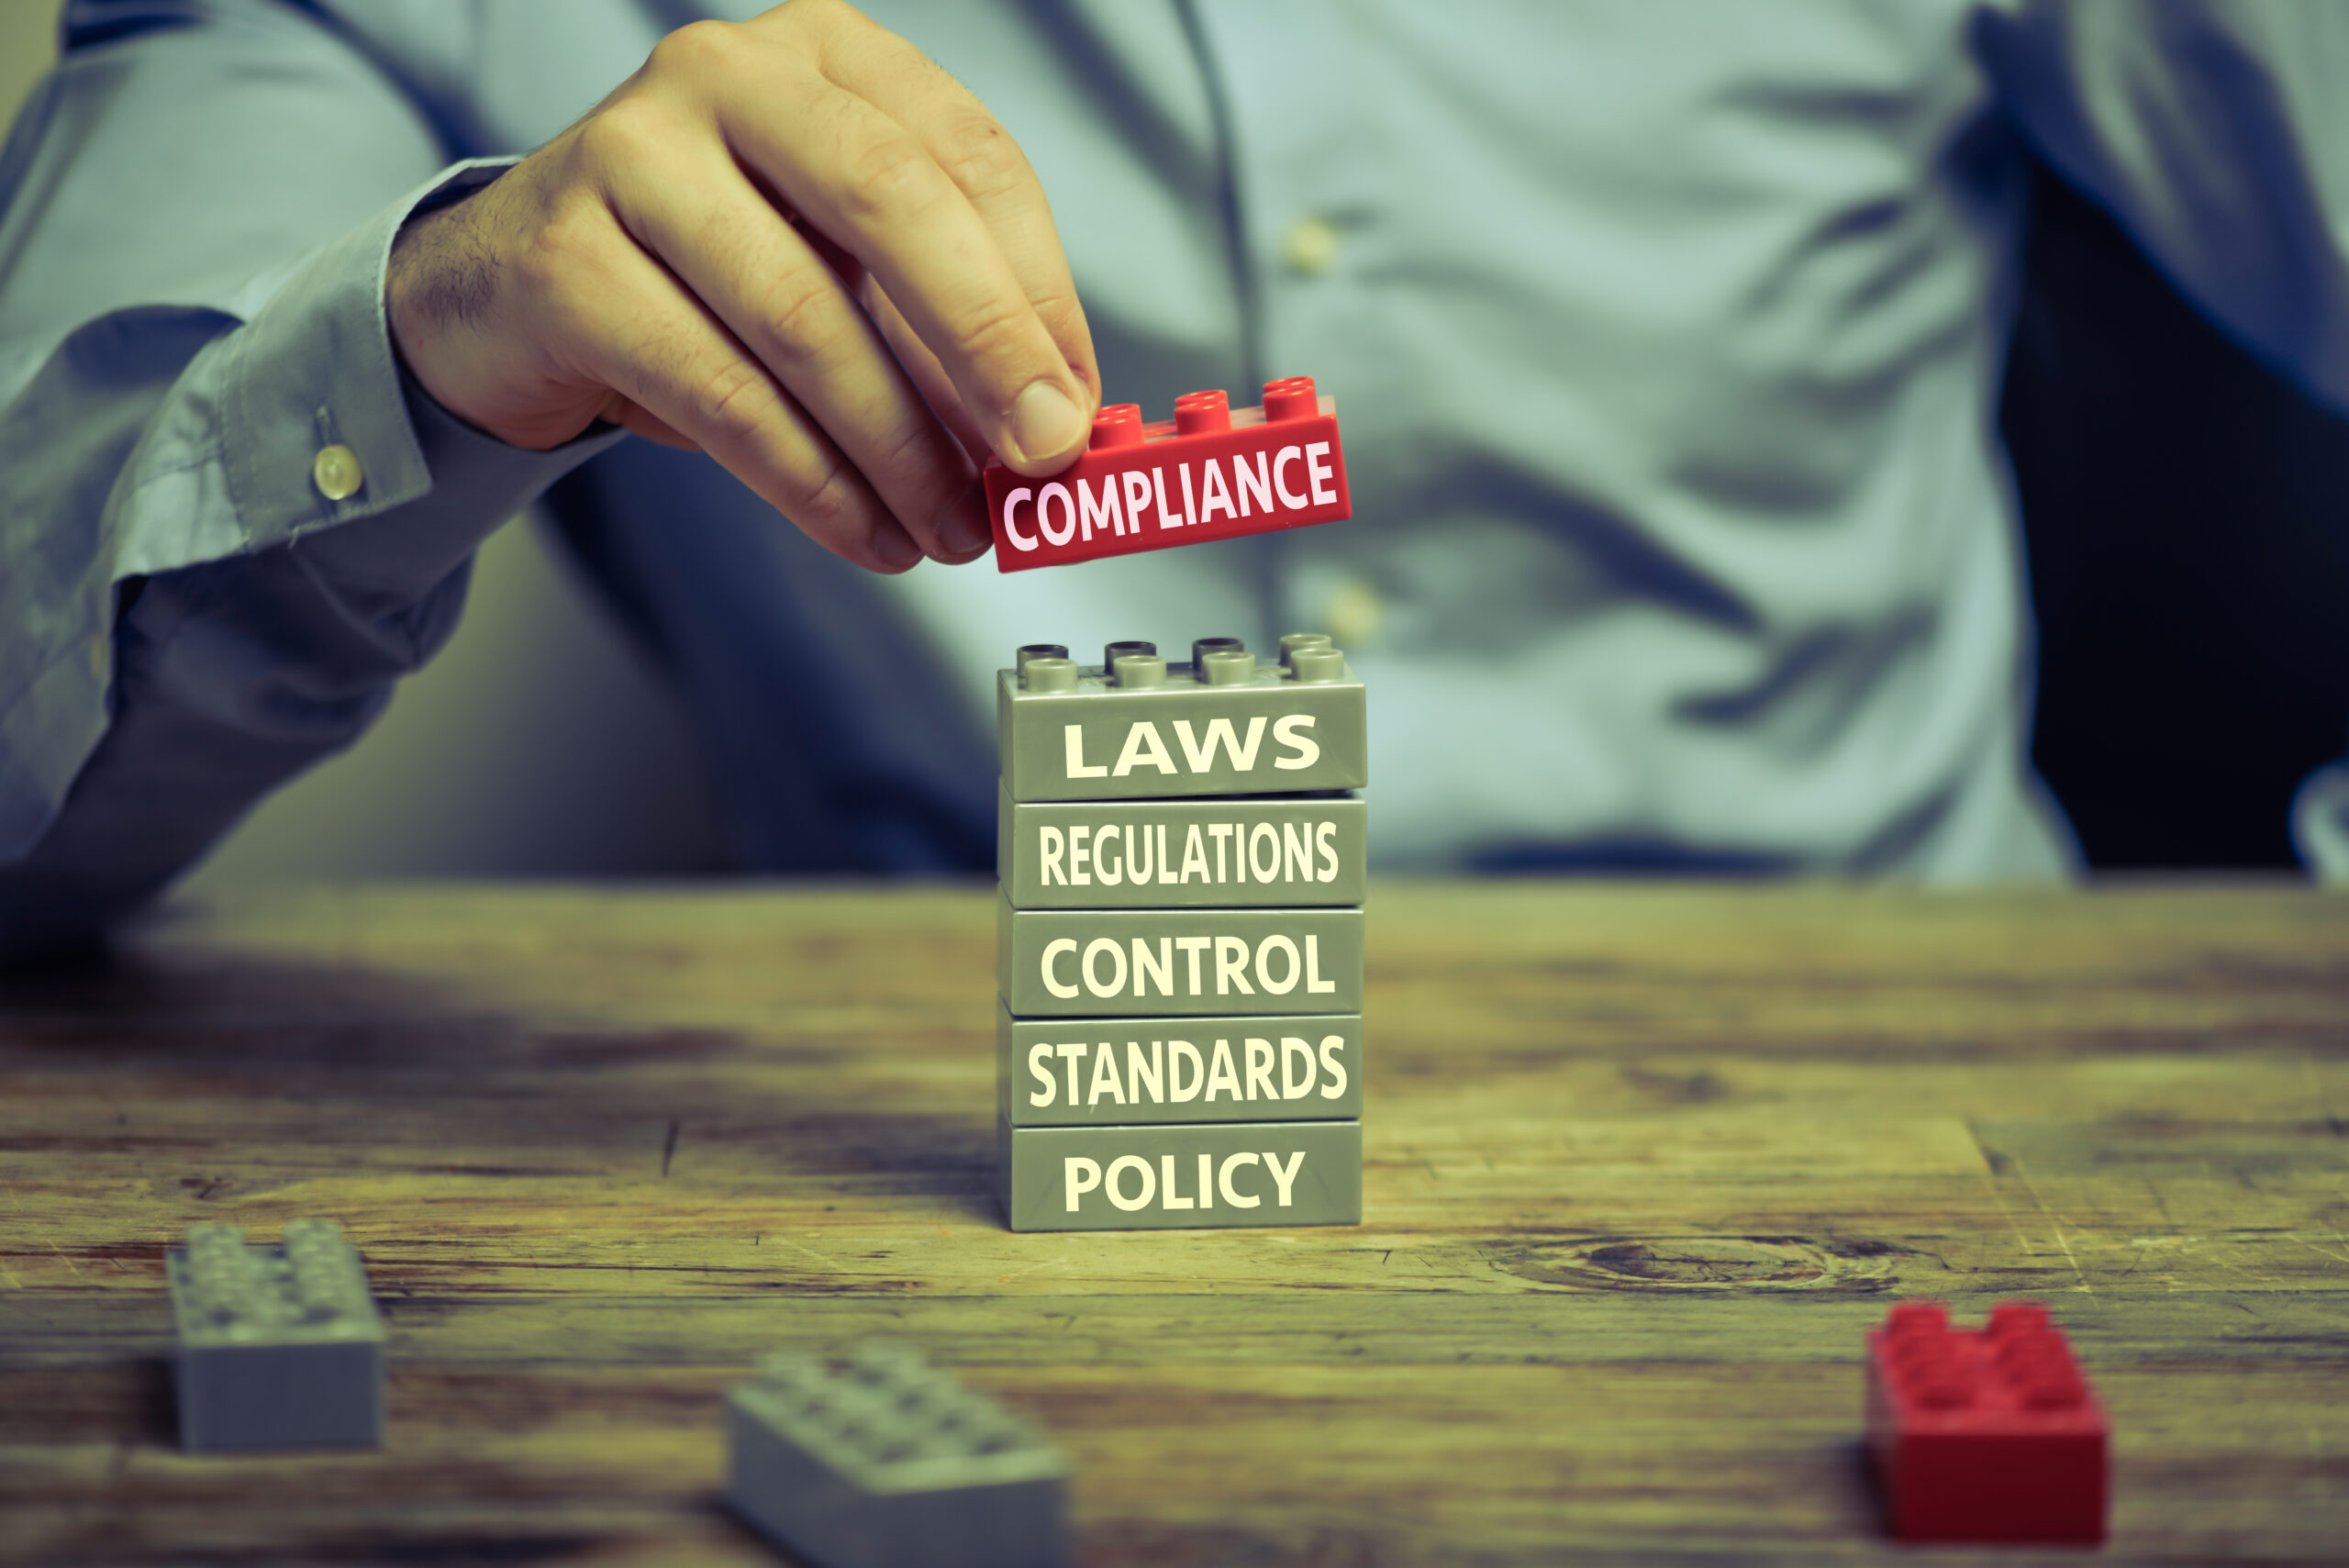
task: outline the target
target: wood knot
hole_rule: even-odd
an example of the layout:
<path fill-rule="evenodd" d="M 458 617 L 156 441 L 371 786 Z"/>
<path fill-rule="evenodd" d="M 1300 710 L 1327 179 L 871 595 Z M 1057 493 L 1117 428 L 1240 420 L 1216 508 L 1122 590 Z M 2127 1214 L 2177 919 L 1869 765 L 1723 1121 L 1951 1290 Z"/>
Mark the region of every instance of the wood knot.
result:
<path fill-rule="evenodd" d="M 1823 1290 L 1864 1294 L 1885 1292 L 1896 1286 L 1895 1255 L 1904 1250 L 1876 1241 L 1820 1241 L 1787 1237 L 1686 1237 L 1644 1239 L 1615 1237 L 1498 1250 L 1491 1258 L 1496 1268 L 1530 1282 L 1586 1289 L 1641 1291 L 1732 1290 L 1744 1291 Z"/>

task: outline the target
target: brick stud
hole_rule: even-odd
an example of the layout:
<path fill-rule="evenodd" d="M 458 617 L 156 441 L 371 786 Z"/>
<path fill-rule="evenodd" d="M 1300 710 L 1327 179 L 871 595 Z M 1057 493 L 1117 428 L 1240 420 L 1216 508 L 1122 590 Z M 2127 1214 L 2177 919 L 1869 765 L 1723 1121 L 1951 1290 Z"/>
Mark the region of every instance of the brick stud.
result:
<path fill-rule="evenodd" d="M 1319 412 L 1319 398 L 1312 377 L 1296 376 L 1267 382 L 1264 386 L 1264 407 L 1267 423 L 1297 418 L 1312 417 Z"/>

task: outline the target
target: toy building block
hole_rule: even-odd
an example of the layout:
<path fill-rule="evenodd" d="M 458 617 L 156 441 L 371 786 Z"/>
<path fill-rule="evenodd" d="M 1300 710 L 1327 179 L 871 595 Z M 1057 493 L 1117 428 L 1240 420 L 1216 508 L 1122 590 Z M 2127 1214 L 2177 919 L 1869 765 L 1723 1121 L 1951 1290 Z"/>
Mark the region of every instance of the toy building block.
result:
<path fill-rule="evenodd" d="M 1013 1127 L 999 1122 L 999 1184 L 1008 1227 L 1015 1231 L 1185 1229 L 1359 1224 L 1361 1218 L 1362 1140 L 1360 1120 L 1275 1123 L 1197 1124 L 1132 1127 Z"/>
<path fill-rule="evenodd" d="M 904 1351 L 867 1348 L 842 1367 L 782 1356 L 766 1361 L 756 1379 L 729 1390 L 728 1502 L 737 1513 L 780 1545 L 821 1568 L 1054 1568 L 1071 1561 L 1064 1519 L 1069 1465 L 1030 1425 Z"/>
<path fill-rule="evenodd" d="M 1284 637 L 1281 662 L 1259 661 L 1232 639 L 1201 639 L 1189 663 L 1168 663 L 1147 643 L 1111 644 L 1103 667 L 1081 666 L 1059 645 L 1030 645 L 998 678 L 998 738 L 1004 788 L 1014 802 L 1119 799 L 1353 789 L 1367 784 L 1364 685 L 1324 635 Z"/>
<path fill-rule="evenodd" d="M 2027 1302 L 1998 1305 L 1982 1330 L 1953 1329 L 1945 1307 L 1936 1302 L 1896 1305 L 1883 1327 L 1867 1336 L 1867 1431 L 1892 1535 L 1905 1540 L 2007 1542 L 2098 1542 L 2105 1539 L 2109 1482 L 2109 1421 L 2043 1307 Z"/>
<path fill-rule="evenodd" d="M 1016 910 L 999 898 L 997 951 L 1001 997 L 1015 1018 L 1257 1016 L 1319 1011 L 1359 1013 L 1363 1005 L 1364 915 L 1360 908 L 1163 910 Z"/>
<path fill-rule="evenodd" d="M 1337 520 L 1351 517 L 1350 498 L 1333 399 L 1319 396 L 1309 376 L 1267 382 L 1262 406 L 1234 410 L 1219 389 L 1179 396 L 1172 421 L 1144 425 L 1138 405 L 1107 406 L 1097 417 L 1088 448 L 1068 469 L 1046 481 L 1025 478 L 990 459 L 983 472 L 999 570 L 1005 573 Z"/>
<path fill-rule="evenodd" d="M 1192 1018 L 1021 1019 L 997 1009 L 999 1116 L 1010 1127 L 1359 1119 L 1362 1109 L 1362 1018 L 1360 1014 Z"/>
<path fill-rule="evenodd" d="M 280 1246 L 249 1245 L 234 1225 L 209 1222 L 191 1227 L 184 1248 L 166 1249 L 166 1269 L 178 1335 L 176 1378 L 182 1445 L 189 1451 L 382 1445 L 384 1422 L 384 1331 L 358 1255 L 330 1220 L 288 1221 Z"/>
<path fill-rule="evenodd" d="M 1364 801 L 1350 793 L 1097 802 L 1014 802 L 1006 790 L 999 795 L 997 862 L 1006 897 L 1018 908 L 1242 906 L 1255 905 L 1358 905 L 1364 902 L 1367 812 Z"/>

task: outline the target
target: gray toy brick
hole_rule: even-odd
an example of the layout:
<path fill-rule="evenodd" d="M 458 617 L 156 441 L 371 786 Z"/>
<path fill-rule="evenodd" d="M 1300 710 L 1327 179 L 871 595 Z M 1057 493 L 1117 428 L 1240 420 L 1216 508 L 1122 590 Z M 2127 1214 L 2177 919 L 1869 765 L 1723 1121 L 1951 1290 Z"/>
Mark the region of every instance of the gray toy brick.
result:
<path fill-rule="evenodd" d="M 1229 647 L 1201 653 L 1194 662 L 1167 663 L 1151 653 L 1121 656 L 1115 671 L 1023 654 L 1019 667 L 998 674 L 998 745 L 1005 786 L 1016 802 L 1210 795 L 1359 788 L 1367 783 L 1365 688 L 1338 651 L 1322 645 L 1286 651 L 1278 663 Z"/>
<path fill-rule="evenodd" d="M 1015 1018 L 999 1006 L 997 1016 L 999 1116 L 1009 1126 L 1079 1126 L 1358 1119 L 1362 1113 L 1363 1022 L 1360 1014 L 1192 1018 L 1038 1019 Z"/>
<path fill-rule="evenodd" d="M 1363 1009 L 1364 916 L 1359 908 L 1154 910 L 1018 910 L 998 898 L 998 982 L 1002 998 L 1015 1018 L 1279 1016 L 1305 1012 L 1358 1013 Z"/>
<path fill-rule="evenodd" d="M 286 1223 L 280 1246 L 249 1245 L 233 1224 L 209 1223 L 191 1227 L 185 1247 L 166 1249 L 166 1269 L 177 1332 L 176 1378 L 182 1445 L 191 1451 L 382 1445 L 384 1423 L 384 1332 L 360 1260 L 332 1220 L 296 1220 Z"/>
<path fill-rule="evenodd" d="M 1013 1231 L 1190 1229 L 1354 1224 L 1361 1222 L 1362 1123 L 1354 1121 L 1015 1129 L 999 1121 L 999 1194 Z"/>
<path fill-rule="evenodd" d="M 867 1347 L 842 1366 L 787 1357 L 770 1358 L 752 1381 L 737 1385 L 727 1396 L 729 1439 L 728 1502 L 739 1515 L 778 1544 L 820 1568 L 1063 1568 L 1071 1560 L 1065 1523 L 1068 1464 L 1029 1424 L 903 1350 Z"/>
<path fill-rule="evenodd" d="M 1090 802 L 1015 802 L 1007 787 L 999 791 L 997 867 L 1006 896 L 1018 908 L 1359 906 L 1364 899 L 1365 802 L 1349 793 Z"/>

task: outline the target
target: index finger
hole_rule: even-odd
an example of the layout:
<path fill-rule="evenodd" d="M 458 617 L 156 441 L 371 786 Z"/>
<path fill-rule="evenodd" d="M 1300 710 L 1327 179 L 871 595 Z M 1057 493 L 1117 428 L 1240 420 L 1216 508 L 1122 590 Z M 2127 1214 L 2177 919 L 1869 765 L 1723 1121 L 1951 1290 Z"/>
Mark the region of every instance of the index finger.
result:
<path fill-rule="evenodd" d="M 1092 340 L 1042 185 L 1015 139 L 975 95 L 915 46 L 842 6 L 847 19 L 823 31 L 818 65 L 829 80 L 874 104 L 913 135 L 963 195 L 991 233 L 1044 326 L 1097 404 L 1100 382 Z"/>
<path fill-rule="evenodd" d="M 792 50 L 778 50 L 774 61 L 711 73 L 718 115 L 736 154 L 783 199 L 860 261 L 874 276 L 942 366 L 993 449 L 1022 472 L 1053 472 L 1084 446 L 1098 397 L 1059 345 L 985 221 L 918 138 L 872 102 L 832 83 Z"/>

